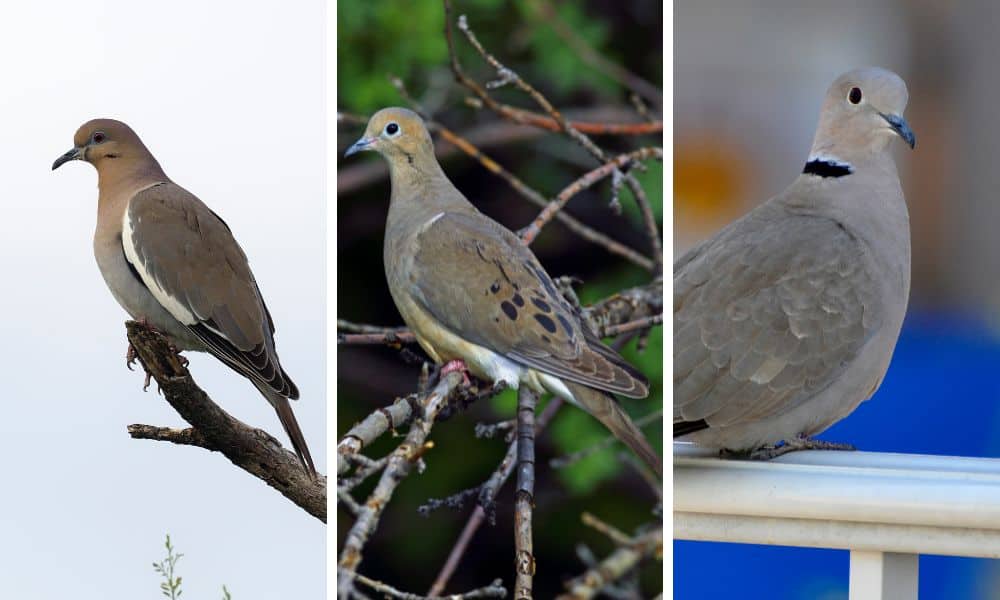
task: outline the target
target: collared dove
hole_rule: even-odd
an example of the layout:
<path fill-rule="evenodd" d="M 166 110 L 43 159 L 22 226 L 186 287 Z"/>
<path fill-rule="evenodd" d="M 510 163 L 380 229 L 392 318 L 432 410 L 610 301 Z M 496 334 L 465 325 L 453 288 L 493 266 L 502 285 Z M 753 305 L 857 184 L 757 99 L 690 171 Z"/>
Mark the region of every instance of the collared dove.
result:
<path fill-rule="evenodd" d="M 842 447 L 809 439 L 845 417 L 877 390 L 887 370 L 904 319 L 910 287 L 910 237 L 908 213 L 889 144 L 897 135 L 913 148 L 916 139 L 902 115 L 907 101 L 907 87 L 898 75 L 875 67 L 846 72 L 833 82 L 823 103 L 813 145 L 802 174 L 785 190 L 684 254 L 674 266 L 674 436 L 707 447 L 737 451 L 765 451 L 764 457 L 803 447 Z M 781 441 L 786 445 L 775 451 L 772 446 Z"/>
<path fill-rule="evenodd" d="M 537 392 L 552 392 L 590 413 L 661 475 L 662 461 L 611 393 L 638 398 L 648 395 L 647 378 L 601 342 L 563 298 L 532 252 L 509 230 L 478 211 L 447 178 L 434 156 L 433 143 L 420 116 L 404 108 L 385 108 L 371 117 L 363 137 L 347 150 L 346 156 L 362 150 L 375 150 L 388 161 L 392 188 L 384 242 L 384 263 L 389 289 L 399 312 L 429 356 L 438 363 L 447 363 L 442 372 L 465 367 L 478 377 L 517 388 L 522 383 Z"/>
<path fill-rule="evenodd" d="M 82 125 L 74 135 L 74 147 L 55 161 L 53 170 L 69 161 L 80 160 L 93 164 L 98 173 L 98 217 L 94 243 L 95 258 L 112 295 L 133 318 L 143 320 L 167 336 L 177 349 L 207 351 L 252 382 L 274 408 L 304 468 L 315 477 L 315 469 L 306 443 L 288 400 L 298 398 L 298 389 L 279 364 L 273 337 L 274 325 L 245 256 L 226 223 L 199 199 L 170 180 L 133 130 L 121 121 L 97 118 Z"/>

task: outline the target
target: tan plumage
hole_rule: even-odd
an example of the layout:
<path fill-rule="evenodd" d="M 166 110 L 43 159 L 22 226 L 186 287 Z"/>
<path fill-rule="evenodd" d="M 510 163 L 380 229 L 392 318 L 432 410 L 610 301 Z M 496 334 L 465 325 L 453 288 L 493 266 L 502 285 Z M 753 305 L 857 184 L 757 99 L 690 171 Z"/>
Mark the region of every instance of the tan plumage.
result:
<path fill-rule="evenodd" d="M 850 413 L 878 388 L 889 364 L 906 309 L 910 278 L 910 244 L 907 210 L 888 145 L 898 135 L 912 145 L 913 136 L 901 115 L 907 100 L 905 84 L 894 73 L 874 68 L 851 71 L 836 80 L 827 94 L 807 168 L 789 188 L 683 255 L 674 266 L 674 435 L 706 446 L 745 451 L 784 440 L 815 435 Z"/>
<path fill-rule="evenodd" d="M 99 119 L 83 124 L 74 136 L 74 148 L 55 161 L 53 169 L 71 160 L 83 160 L 95 166 L 99 179 L 98 218 L 94 241 L 95 257 L 111 293 L 133 318 L 143 319 L 169 337 L 178 349 L 207 351 L 249 379 L 274 407 L 305 469 L 315 475 L 312 459 L 288 400 L 298 398 L 298 389 L 280 366 L 274 344 L 274 325 L 243 252 L 227 225 L 197 197 L 172 182 L 132 129 L 116 120 Z"/>
<path fill-rule="evenodd" d="M 489 381 L 504 381 L 514 388 L 523 383 L 538 392 L 551 391 L 587 410 L 661 474 L 662 468 L 659 458 L 610 393 L 639 398 L 649 394 L 645 377 L 595 337 L 558 291 L 531 251 L 510 231 L 478 211 L 448 180 L 434 157 L 432 140 L 419 116 L 407 109 L 389 108 L 373 115 L 362 138 L 347 153 L 374 149 L 388 160 L 393 187 L 384 243 L 384 264 L 391 294 L 403 318 L 434 361 L 463 360 L 474 374 Z"/>

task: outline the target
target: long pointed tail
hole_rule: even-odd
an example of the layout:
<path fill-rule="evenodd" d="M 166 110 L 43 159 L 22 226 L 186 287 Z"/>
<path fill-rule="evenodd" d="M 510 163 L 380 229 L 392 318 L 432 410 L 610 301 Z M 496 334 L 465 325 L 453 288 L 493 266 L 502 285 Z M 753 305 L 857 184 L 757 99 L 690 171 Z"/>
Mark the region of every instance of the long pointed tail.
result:
<path fill-rule="evenodd" d="M 662 481 L 662 459 L 651 446 L 644 435 L 622 408 L 614 397 L 604 392 L 573 383 L 563 381 L 569 388 L 578 404 L 596 418 L 648 465 Z"/>
<path fill-rule="evenodd" d="M 304 468 L 314 479 L 317 475 L 313 461 L 304 437 L 295 416 L 288 399 L 267 390 L 261 390 L 275 409 L 279 419 L 292 444 L 294 450 Z"/>

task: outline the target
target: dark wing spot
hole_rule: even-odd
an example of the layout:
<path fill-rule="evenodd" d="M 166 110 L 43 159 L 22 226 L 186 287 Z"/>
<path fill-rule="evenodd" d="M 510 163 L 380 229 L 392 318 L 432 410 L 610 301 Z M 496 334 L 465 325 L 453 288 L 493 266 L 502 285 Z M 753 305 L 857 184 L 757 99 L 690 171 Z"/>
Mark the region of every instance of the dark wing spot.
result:
<path fill-rule="evenodd" d="M 534 305 L 541 310 L 546 313 L 551 312 L 551 308 L 548 303 L 543 300 L 539 298 L 534 298 L 534 296 L 531 300 Z"/>
<path fill-rule="evenodd" d="M 525 303 L 523 298 L 520 294 L 516 293 L 515 293 L 512 298 L 514 303 L 515 304 L 519 307 L 523 307 Z"/>
<path fill-rule="evenodd" d="M 542 334 L 544 335 L 541 335 L 541 339 L 544 343 L 549 344 L 551 343 L 551 339 L 546 335 Z"/>
<path fill-rule="evenodd" d="M 557 317 L 564 328 L 568 334 L 572 334 L 573 329 L 569 321 L 561 314 L 557 314 Z M 553 326 L 552 333 L 555 329 Z"/>
<path fill-rule="evenodd" d="M 534 317 L 542 326 L 544 328 L 551 333 L 555 333 L 557 329 L 555 323 L 548 316 L 541 314 L 535 314 Z"/>
<path fill-rule="evenodd" d="M 503 301 L 501 304 L 501 308 L 506 315 L 512 320 L 515 320 L 517 317 L 517 311 L 513 304 L 507 301 Z"/>
<path fill-rule="evenodd" d="M 500 286 L 499 281 L 495 281 L 495 282 L 491 284 L 490 288 L 489 288 L 491 293 L 495 294 L 499 292 L 500 288 Z"/>

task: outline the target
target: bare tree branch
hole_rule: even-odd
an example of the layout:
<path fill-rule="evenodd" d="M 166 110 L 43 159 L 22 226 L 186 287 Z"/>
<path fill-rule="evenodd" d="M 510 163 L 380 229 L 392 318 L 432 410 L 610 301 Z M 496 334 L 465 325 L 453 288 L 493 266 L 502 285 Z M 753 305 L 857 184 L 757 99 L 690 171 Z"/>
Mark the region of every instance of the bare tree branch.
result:
<path fill-rule="evenodd" d="M 522 230 L 521 237 L 526 244 L 530 244 L 540 232 L 542 228 L 558 214 L 565 205 L 573 196 L 590 187 L 602 179 L 616 173 L 620 173 L 620 169 L 636 161 L 651 158 L 662 159 L 662 148 L 648 147 L 617 156 L 604 164 L 588 172 L 566 187 L 550 202 L 546 206 L 530 225 Z"/>
<path fill-rule="evenodd" d="M 404 441 L 391 454 L 387 465 L 373 492 L 361 508 L 357 519 L 348 533 L 341 552 L 338 564 L 338 597 L 347 598 L 353 589 L 355 575 L 363 556 L 363 549 L 399 483 L 406 477 L 425 450 L 425 443 L 438 414 L 445 406 L 449 397 L 457 390 L 462 380 L 460 373 L 454 372 L 448 374 L 423 400 L 419 417 L 414 420 Z"/>
<path fill-rule="evenodd" d="M 429 595 L 442 593 L 468 547 L 469 542 L 488 515 L 491 523 L 493 522 L 493 513 L 496 498 L 501 488 L 513 472 L 517 450 L 517 439 L 510 443 L 504 459 L 486 482 L 479 487 L 478 505 L 473 511 L 430 590 Z M 543 431 L 563 404 L 563 400 L 557 397 L 552 399 L 538 416 L 535 423 L 536 436 Z"/>
<path fill-rule="evenodd" d="M 400 591 L 382 582 L 373 580 L 361 574 L 356 574 L 357 581 L 383 594 L 385 598 L 393 598 L 403 600 L 466 600 L 492 598 L 506 598 L 507 590 L 502 585 L 502 579 L 494 580 L 492 584 L 488 586 L 460 594 L 453 594 L 446 597 L 438 596 L 424 596 Z"/>
<path fill-rule="evenodd" d="M 234 418 L 212 401 L 208 395 L 198 387 L 178 356 L 171 348 L 163 335 L 138 322 L 128 321 L 126 325 L 128 339 L 146 370 L 156 381 L 166 400 L 195 430 L 175 430 L 144 425 L 129 426 L 130 435 L 139 439 L 154 439 L 197 446 L 221 453 L 236 466 L 257 477 L 318 519 L 326 523 L 327 507 L 327 477 L 320 475 L 314 480 L 306 473 L 295 454 L 284 449 L 276 439 L 263 430 L 251 427 Z"/>
<path fill-rule="evenodd" d="M 622 577 L 638 565 L 640 560 L 655 555 L 662 558 L 663 531 L 659 525 L 655 525 L 651 530 L 633 539 L 630 544 L 618 548 L 596 566 L 591 568 L 581 575 L 563 584 L 568 593 L 558 596 L 557 600 L 582 600 L 595 597 L 602 589 Z"/>
<path fill-rule="evenodd" d="M 534 441 L 535 437 L 534 427 L 536 394 L 524 384 L 519 388 L 517 414 L 517 487 L 515 493 L 515 576 L 514 599 L 519 600 L 533 598 L 533 579 L 536 564 L 533 549 L 532 512 L 534 503 L 535 459 Z"/>

